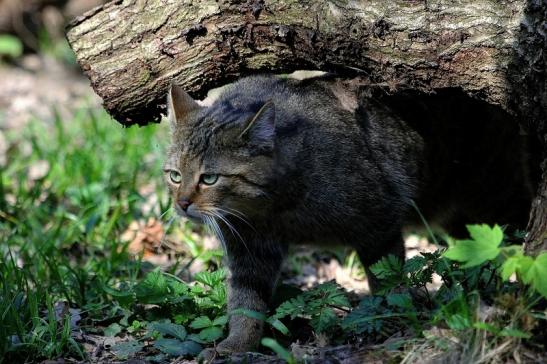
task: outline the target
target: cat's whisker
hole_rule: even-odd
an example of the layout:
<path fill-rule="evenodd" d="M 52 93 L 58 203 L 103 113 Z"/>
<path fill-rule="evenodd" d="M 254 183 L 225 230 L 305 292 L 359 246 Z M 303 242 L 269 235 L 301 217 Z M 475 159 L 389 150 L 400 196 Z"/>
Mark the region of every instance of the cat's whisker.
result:
<path fill-rule="evenodd" d="M 239 211 L 235 209 L 226 207 L 221 208 L 216 206 L 210 205 L 205 205 L 204 207 L 207 211 L 210 210 L 220 211 L 233 216 L 239 219 L 243 222 L 245 223 L 254 230 L 256 231 L 252 225 L 247 219 L 245 215 Z"/>
<path fill-rule="evenodd" d="M 223 235 L 221 230 L 213 216 L 210 215 L 204 212 L 202 212 L 203 217 L 206 225 L 212 234 L 216 236 L 221 244 L 223 251 L 225 255 L 227 254 L 227 250 Z"/>
<path fill-rule="evenodd" d="M 216 207 L 215 209 L 217 210 L 233 216 L 239 219 L 246 224 L 255 231 L 256 231 L 252 224 L 245 218 L 243 214 L 236 210 L 235 209 L 223 208 Z"/>
<path fill-rule="evenodd" d="M 248 247 L 245 241 L 241 235 L 233 225 L 223 216 L 219 213 L 215 210 L 210 210 L 209 213 L 210 213 L 225 223 L 235 237 L 239 238 L 248 252 L 249 252 L 250 256 L 254 258 L 254 256 Z"/>

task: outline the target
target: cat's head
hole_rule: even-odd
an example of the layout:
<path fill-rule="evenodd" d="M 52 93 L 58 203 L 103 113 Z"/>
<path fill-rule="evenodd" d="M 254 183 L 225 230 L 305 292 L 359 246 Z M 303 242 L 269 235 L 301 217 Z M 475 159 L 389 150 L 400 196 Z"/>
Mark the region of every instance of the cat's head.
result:
<path fill-rule="evenodd" d="M 165 179 L 178 214 L 200 222 L 208 222 L 211 217 L 218 219 L 229 216 L 239 216 L 245 220 L 263 212 L 265 206 L 270 200 L 269 191 L 274 175 L 273 170 L 275 143 L 275 114 L 273 102 L 262 102 L 249 105 L 235 97 L 221 98 L 208 107 L 201 106 L 178 86 L 172 86 L 168 95 L 168 115 L 171 131 L 171 143 L 164 166 Z"/>

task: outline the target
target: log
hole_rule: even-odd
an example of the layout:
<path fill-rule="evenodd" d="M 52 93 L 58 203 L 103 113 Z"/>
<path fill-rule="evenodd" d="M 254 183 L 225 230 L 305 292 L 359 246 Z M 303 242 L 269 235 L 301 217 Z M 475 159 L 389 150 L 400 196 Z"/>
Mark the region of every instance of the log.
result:
<path fill-rule="evenodd" d="M 123 125 L 143 124 L 159 121 L 165 109 L 165 95 L 171 82 L 179 84 L 197 98 L 204 96 L 207 90 L 251 73 L 263 72 L 284 73 L 300 69 L 315 69 L 357 74 L 368 84 L 394 91 L 407 87 L 429 93 L 442 88 L 459 88 L 468 95 L 498 106 L 514 115 L 529 132 L 537 136 L 545 158 L 547 106 L 545 72 L 547 52 L 546 27 L 547 2 L 543 0 L 417 0 L 371 1 L 319 0 L 295 1 L 227 0 L 221 1 L 117 0 L 78 17 L 69 25 L 67 37 L 79 63 L 109 113 Z M 531 252 L 547 248 L 547 194 L 547 174 L 543 175 L 539 194 L 533 206 L 528 243 Z"/>
<path fill-rule="evenodd" d="M 376 0 L 364 2 L 324 1 L 254 1 L 250 2 L 205 0 L 199 1 L 126 0 L 116 1 L 76 19 L 70 24 L 67 36 L 80 65 L 112 116 L 125 125 L 146 123 L 159 120 L 167 87 L 174 80 L 196 96 L 201 96 L 208 89 L 252 72 L 286 72 L 299 69 L 359 69 L 374 82 L 394 86 L 403 85 L 428 91 L 438 88 L 457 87 L 493 103 L 507 107 L 507 73 L 524 8 L 524 1 L 472 0 L 460 1 L 458 5 L 446 0 L 424 1 L 390 1 Z"/>

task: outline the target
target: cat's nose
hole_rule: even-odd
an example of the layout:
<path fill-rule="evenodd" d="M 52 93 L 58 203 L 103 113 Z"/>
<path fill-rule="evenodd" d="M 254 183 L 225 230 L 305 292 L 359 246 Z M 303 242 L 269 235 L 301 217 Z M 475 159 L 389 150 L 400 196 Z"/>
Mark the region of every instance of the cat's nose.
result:
<path fill-rule="evenodd" d="M 191 201 L 184 199 L 179 199 L 178 201 L 178 205 L 186 212 L 188 208 L 192 203 Z"/>

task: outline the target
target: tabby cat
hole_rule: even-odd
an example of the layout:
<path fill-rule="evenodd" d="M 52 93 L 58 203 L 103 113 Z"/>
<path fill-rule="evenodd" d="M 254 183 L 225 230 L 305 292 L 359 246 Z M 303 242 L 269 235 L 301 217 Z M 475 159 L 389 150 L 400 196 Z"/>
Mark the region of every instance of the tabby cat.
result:
<path fill-rule="evenodd" d="M 290 243 L 333 243 L 349 245 L 356 249 L 365 268 L 389 253 L 404 258 L 402 227 L 415 218 L 414 204 L 418 205 L 428 220 L 437 221 L 456 233 L 464 223 L 485 222 L 524 224 L 531 197 L 521 160 L 521 146 L 516 125 L 495 110 L 471 105 L 467 113 L 459 102 L 457 93 L 444 99 L 455 99 L 445 108 L 433 98 L 436 111 L 411 114 L 408 110 L 420 102 L 396 102 L 400 110 L 371 98 L 359 97 L 336 81 L 321 78 L 302 81 L 266 76 L 256 76 L 242 79 L 226 88 L 210 107 L 202 107 L 178 86 L 172 86 L 167 99 L 172 141 L 164 168 L 166 180 L 178 215 L 207 224 L 219 237 L 225 250 L 228 269 L 228 311 L 238 308 L 266 312 L 278 278 L 281 264 Z M 262 322 L 243 315 L 231 315 L 229 336 L 214 348 L 220 355 L 255 349 L 262 335 Z M 367 270 L 372 289 L 376 283 L 371 273 Z M 491 136 L 491 132 L 499 134 L 497 139 Z M 213 355 L 210 349 L 203 357 Z"/>

